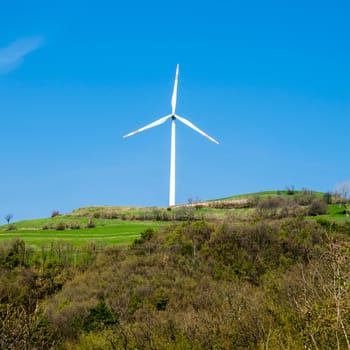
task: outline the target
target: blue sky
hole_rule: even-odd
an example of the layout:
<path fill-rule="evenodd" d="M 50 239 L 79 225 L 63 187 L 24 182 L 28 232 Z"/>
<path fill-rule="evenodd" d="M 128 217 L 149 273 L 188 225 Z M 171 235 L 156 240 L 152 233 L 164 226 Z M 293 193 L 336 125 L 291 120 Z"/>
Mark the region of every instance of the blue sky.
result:
<path fill-rule="evenodd" d="M 0 6 L 0 114 L 2 130 L 0 149 L 2 168 L 0 175 L 0 218 L 9 213 L 14 213 L 14 220 L 49 216 L 54 209 L 64 213 L 78 207 L 93 205 L 129 205 L 166 206 L 168 201 L 170 122 L 127 139 L 121 136 L 171 112 L 170 103 L 176 64 L 180 64 L 177 112 L 220 141 L 220 145 L 216 145 L 182 125 L 177 126 L 177 203 L 186 203 L 189 198 L 210 199 L 254 191 L 285 188 L 289 186 L 324 191 L 333 190 L 337 185 L 350 179 L 348 161 L 350 114 L 350 21 L 350 5 L 348 1 L 271 1 L 137 1 L 130 2 L 108 1 L 9 1 Z"/>

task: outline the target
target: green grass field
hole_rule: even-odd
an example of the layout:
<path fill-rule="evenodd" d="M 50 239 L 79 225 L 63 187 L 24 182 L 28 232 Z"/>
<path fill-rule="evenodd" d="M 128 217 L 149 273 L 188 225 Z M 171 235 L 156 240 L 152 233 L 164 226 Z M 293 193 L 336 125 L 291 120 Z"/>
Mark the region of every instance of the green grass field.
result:
<path fill-rule="evenodd" d="M 327 214 L 310 217 L 309 218 L 314 220 L 323 219 L 329 220 L 334 222 L 338 222 L 341 223 L 349 221 L 350 219 L 344 212 L 346 208 L 342 205 L 332 204 L 328 206 L 328 212 Z"/>
<path fill-rule="evenodd" d="M 13 225 L 16 229 L 8 230 L 9 226 L 7 225 L 0 227 L 0 241 L 4 240 L 8 240 L 16 237 L 24 240 L 27 245 L 36 248 L 48 246 L 53 242 L 62 242 L 77 246 L 85 245 L 91 243 L 96 243 L 100 245 L 129 244 L 133 242 L 135 238 L 139 237 L 141 232 L 150 227 L 155 229 L 159 228 L 162 224 L 161 222 L 144 221 L 130 221 L 111 219 L 93 219 L 95 227 L 91 228 L 86 228 L 89 218 L 75 218 L 62 216 L 48 219 L 31 220 L 18 222 Z M 63 223 L 67 227 L 63 230 L 57 230 L 56 228 L 59 223 Z M 79 225 L 80 229 L 70 229 L 71 225 L 75 226 Z"/>

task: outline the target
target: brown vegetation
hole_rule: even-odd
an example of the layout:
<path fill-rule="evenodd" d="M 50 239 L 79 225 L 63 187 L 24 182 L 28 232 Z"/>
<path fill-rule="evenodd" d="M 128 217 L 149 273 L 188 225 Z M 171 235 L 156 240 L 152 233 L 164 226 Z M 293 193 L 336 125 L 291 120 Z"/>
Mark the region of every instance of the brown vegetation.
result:
<path fill-rule="evenodd" d="M 9 349 L 234 349 L 349 349 L 350 309 L 350 224 L 346 222 L 336 224 L 325 219 L 307 220 L 302 215 L 317 215 L 325 211 L 325 200 L 306 191 L 303 196 L 290 195 L 264 198 L 254 198 L 251 202 L 255 209 L 253 216 L 241 221 L 229 220 L 196 220 L 194 209 L 185 207 L 177 214 L 188 221 L 171 223 L 157 232 L 150 228 L 141 233 L 132 246 L 98 249 L 93 244 L 82 251 L 69 246 L 54 245 L 39 252 L 32 251 L 19 239 L 0 245 L 0 348 Z M 164 212 L 174 216 L 174 209 L 152 213 L 163 218 Z"/>

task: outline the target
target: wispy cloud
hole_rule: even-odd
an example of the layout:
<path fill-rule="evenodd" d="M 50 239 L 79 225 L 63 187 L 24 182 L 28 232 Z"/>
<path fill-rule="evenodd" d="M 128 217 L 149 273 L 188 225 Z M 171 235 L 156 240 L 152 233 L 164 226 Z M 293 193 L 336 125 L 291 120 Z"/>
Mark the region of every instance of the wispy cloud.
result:
<path fill-rule="evenodd" d="M 25 56 L 39 48 L 43 42 L 43 38 L 39 37 L 32 37 L 28 38 L 24 38 L 18 39 L 12 43 L 8 46 L 0 49 L 0 73 L 6 73 L 17 68 L 21 65 L 23 61 Z"/>

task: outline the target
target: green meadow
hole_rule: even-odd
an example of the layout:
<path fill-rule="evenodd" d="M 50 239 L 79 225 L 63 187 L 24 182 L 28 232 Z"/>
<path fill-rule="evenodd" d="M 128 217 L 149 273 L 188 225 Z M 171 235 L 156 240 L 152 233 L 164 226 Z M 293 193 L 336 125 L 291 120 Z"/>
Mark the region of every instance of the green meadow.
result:
<path fill-rule="evenodd" d="M 69 217 L 61 216 L 56 218 L 34 220 L 22 221 L 0 227 L 0 240 L 8 240 L 14 238 L 19 238 L 24 240 L 26 245 L 38 248 L 48 246 L 53 242 L 61 242 L 68 243 L 75 246 L 80 246 L 92 243 L 104 246 L 119 244 L 130 244 L 139 236 L 141 232 L 148 228 L 152 228 L 157 229 L 163 223 L 148 221 L 128 221 L 116 219 L 91 219 L 84 217 Z M 94 227 L 87 227 L 92 221 Z"/>

